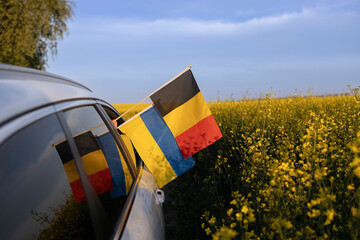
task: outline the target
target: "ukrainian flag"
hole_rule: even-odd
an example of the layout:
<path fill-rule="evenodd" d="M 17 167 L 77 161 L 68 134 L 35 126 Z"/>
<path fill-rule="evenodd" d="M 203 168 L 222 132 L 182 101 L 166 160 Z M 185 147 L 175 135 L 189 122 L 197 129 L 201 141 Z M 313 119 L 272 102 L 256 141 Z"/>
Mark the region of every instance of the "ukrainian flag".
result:
<path fill-rule="evenodd" d="M 106 159 L 111 175 L 114 187 L 110 192 L 110 196 L 113 198 L 124 196 L 129 192 L 133 180 L 124 158 L 120 152 L 110 132 L 106 132 L 96 136 L 96 140 Z M 121 135 L 121 139 L 122 138 L 131 156 L 132 160 L 135 160 L 135 154 L 131 143 L 129 138 L 124 135 Z"/>
<path fill-rule="evenodd" d="M 130 138 L 139 155 L 153 175 L 159 187 L 162 187 L 192 167 L 195 163 L 191 156 L 185 159 L 182 154 L 173 135 L 160 114 L 154 106 L 149 106 L 149 107 L 120 126 L 119 129 Z"/>

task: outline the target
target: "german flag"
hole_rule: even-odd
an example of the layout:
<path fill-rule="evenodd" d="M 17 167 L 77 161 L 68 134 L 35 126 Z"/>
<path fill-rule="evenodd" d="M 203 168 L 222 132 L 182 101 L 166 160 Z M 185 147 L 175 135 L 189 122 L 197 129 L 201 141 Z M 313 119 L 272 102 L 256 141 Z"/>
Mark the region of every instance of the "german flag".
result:
<path fill-rule="evenodd" d="M 222 137 L 221 132 L 202 95 L 190 69 L 188 69 L 180 75 L 160 89 L 153 93 L 150 97 L 173 134 L 180 149 L 185 159 L 218 140 Z"/>
<path fill-rule="evenodd" d="M 108 165 L 104 155 L 102 151 L 96 141 L 92 133 L 89 131 L 73 138 L 78 148 L 82 161 L 83 165 L 88 176 L 97 194 L 103 193 L 112 189 L 113 185 Z M 67 141 L 61 143 L 56 146 L 57 151 L 61 159 L 73 192 L 76 201 L 79 202 L 85 200 L 85 196 L 73 157 L 69 146 Z"/>

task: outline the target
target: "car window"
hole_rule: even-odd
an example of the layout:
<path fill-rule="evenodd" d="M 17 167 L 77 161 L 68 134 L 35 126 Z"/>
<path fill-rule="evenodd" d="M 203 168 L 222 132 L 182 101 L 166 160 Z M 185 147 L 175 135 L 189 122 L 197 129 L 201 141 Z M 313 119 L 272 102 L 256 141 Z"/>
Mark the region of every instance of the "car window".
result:
<path fill-rule="evenodd" d="M 63 132 L 56 115 L 51 115 L 26 127 L 12 136 L 0 146 L 0 239 L 49 239 L 55 236 L 60 239 L 92 239 L 94 235 L 87 203 L 86 201 L 76 201 L 73 193 L 74 189 L 70 182 L 65 159 L 72 157 L 67 145 Z M 77 174 L 76 168 L 72 173 Z M 66 152 L 66 158 L 62 157 Z"/>
<path fill-rule="evenodd" d="M 118 148 L 111 134 L 98 113 L 93 106 L 86 106 L 64 111 L 63 115 L 73 137 L 78 149 L 86 172 L 109 218 L 114 226 L 120 214 L 126 199 L 126 195 L 130 188 L 133 181 L 129 170 L 124 159 L 120 153 Z M 80 202 L 84 200 L 85 196 L 81 188 L 75 195 L 75 199 Z M 68 170 L 67 174 L 72 176 L 72 171 L 73 165 Z"/>
<path fill-rule="evenodd" d="M 142 161 L 138 154 L 137 155 L 136 150 L 133 146 L 129 137 L 128 137 L 124 134 L 118 129 L 117 131 L 125 144 L 129 153 L 130 153 L 131 157 L 131 159 L 135 168 L 135 170 L 139 170 L 137 168 L 138 165 L 142 163 Z M 126 121 L 122 118 L 119 118 L 118 120 L 119 115 L 107 106 L 102 106 L 106 113 L 113 122 L 115 127 L 119 127 L 121 124 L 125 122 Z"/>

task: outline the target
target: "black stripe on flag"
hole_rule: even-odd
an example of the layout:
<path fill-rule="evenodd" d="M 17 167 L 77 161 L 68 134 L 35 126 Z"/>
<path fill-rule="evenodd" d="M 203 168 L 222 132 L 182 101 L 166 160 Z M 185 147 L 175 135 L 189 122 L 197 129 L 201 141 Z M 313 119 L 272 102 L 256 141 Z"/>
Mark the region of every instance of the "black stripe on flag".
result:
<path fill-rule="evenodd" d="M 196 95 L 200 91 L 192 73 L 190 68 L 181 75 L 174 80 L 151 95 L 150 97 L 154 104 L 157 108 L 161 115 L 164 116 L 170 112 L 174 109 L 180 106 L 189 100 Z"/>
<path fill-rule="evenodd" d="M 75 137 L 74 140 L 76 144 L 80 154 L 80 156 L 83 156 L 90 153 L 100 149 L 100 148 L 95 139 L 91 131 L 89 131 Z M 56 149 L 61 159 L 63 164 L 64 164 L 74 159 L 73 158 L 73 157 L 69 146 L 67 141 L 61 143 L 56 146 Z"/>

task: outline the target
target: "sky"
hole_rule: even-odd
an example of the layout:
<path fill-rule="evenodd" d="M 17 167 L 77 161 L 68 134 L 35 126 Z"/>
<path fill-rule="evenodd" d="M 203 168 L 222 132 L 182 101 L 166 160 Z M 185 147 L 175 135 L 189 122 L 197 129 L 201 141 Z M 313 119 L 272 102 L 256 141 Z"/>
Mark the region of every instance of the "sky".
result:
<path fill-rule="evenodd" d="M 79 0 L 75 2 L 73 19 L 67 23 L 69 34 L 59 42 L 57 55 L 49 58 L 47 71 L 78 81 L 93 90 L 95 94 L 111 103 L 135 103 L 146 97 L 191 64 L 192 71 L 202 93 L 207 101 L 234 99 L 240 99 L 245 96 L 256 97 L 270 92 L 279 98 L 295 94 L 336 94 L 348 92 L 348 85 L 355 87 L 360 86 L 360 0 L 231 0 L 186 0 L 182 1 L 136 0 L 129 1 L 119 0 Z"/>

